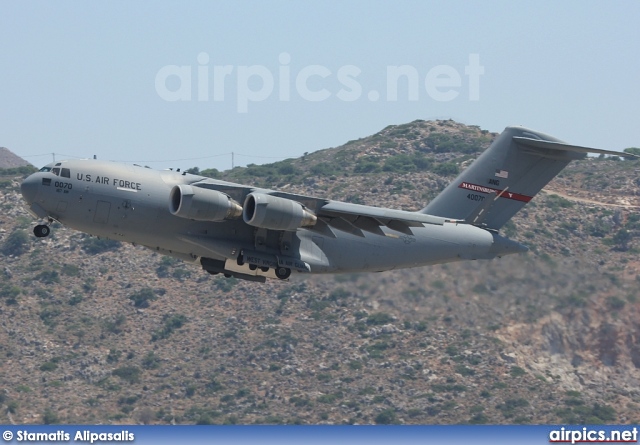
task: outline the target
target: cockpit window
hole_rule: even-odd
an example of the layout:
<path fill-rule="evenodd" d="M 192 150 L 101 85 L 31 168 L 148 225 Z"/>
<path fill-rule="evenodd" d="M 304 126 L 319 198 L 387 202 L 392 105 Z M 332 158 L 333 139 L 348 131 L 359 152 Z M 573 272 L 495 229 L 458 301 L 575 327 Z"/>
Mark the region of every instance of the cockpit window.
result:
<path fill-rule="evenodd" d="M 42 167 L 39 171 L 42 172 L 49 172 L 51 171 L 51 167 L 47 166 Z"/>
<path fill-rule="evenodd" d="M 60 175 L 61 177 L 70 178 L 70 169 L 66 168 L 62 168 L 61 171 Z"/>
<path fill-rule="evenodd" d="M 56 167 L 52 169 L 52 173 L 56 175 L 57 176 L 61 175 L 60 174 L 60 168 L 58 167 Z"/>

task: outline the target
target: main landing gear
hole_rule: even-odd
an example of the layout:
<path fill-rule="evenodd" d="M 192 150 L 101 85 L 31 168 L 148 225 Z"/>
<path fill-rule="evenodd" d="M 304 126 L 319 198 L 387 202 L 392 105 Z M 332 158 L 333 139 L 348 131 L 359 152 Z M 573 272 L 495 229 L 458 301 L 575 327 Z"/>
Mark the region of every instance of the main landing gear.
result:
<path fill-rule="evenodd" d="M 285 280 L 289 278 L 291 274 L 291 269 L 279 266 L 274 269 L 275 276 L 281 280 Z M 251 271 L 255 271 L 259 267 L 262 272 L 268 272 L 270 268 L 267 266 L 259 266 L 250 262 L 248 266 Z M 243 266 L 245 263 L 244 254 L 241 252 L 237 259 L 238 266 Z"/>
<path fill-rule="evenodd" d="M 276 277 L 282 280 L 285 280 L 289 278 L 291 274 L 291 269 L 283 267 L 278 267 L 274 269 L 274 270 Z M 249 264 L 249 269 L 253 271 L 255 271 L 259 267 L 257 265 L 253 264 Z M 263 266 L 259 269 L 265 273 L 269 271 L 269 267 Z"/>
<path fill-rule="evenodd" d="M 291 274 L 291 269 L 284 267 L 278 267 L 276 268 L 275 269 L 275 273 L 276 277 L 282 280 L 288 279 Z"/>

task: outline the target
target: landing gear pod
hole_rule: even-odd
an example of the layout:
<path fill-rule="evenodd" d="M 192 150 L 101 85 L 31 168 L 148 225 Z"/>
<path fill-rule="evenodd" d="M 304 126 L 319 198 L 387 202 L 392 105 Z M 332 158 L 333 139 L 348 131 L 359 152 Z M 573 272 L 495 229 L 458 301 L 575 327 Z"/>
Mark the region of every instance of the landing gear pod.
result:
<path fill-rule="evenodd" d="M 250 270 L 255 270 L 259 267 L 263 272 L 267 272 L 269 269 L 273 269 L 276 277 L 283 280 L 289 278 L 293 270 L 300 272 L 307 273 L 311 271 L 309 264 L 299 259 L 262 252 L 242 250 L 237 259 L 237 263 L 240 267 L 245 264 L 249 265 Z"/>

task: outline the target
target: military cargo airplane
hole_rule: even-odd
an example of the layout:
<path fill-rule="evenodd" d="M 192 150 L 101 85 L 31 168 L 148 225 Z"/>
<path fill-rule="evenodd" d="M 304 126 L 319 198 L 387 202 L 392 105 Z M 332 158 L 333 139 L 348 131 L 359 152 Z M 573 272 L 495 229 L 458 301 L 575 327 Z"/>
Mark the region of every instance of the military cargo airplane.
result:
<path fill-rule="evenodd" d="M 68 160 L 49 164 L 23 181 L 21 191 L 30 214 L 45 221 L 34 228 L 36 237 L 47 237 L 54 221 L 95 236 L 142 245 L 160 253 L 200 264 L 208 273 L 262 282 L 269 278 L 287 279 L 293 274 L 320 274 L 393 270 L 464 260 L 487 259 L 528 251 L 527 247 L 500 235 L 498 230 L 572 160 L 584 158 L 589 152 L 622 156 L 629 154 L 569 145 L 553 137 L 521 127 L 507 127 L 489 148 L 423 209 L 415 212 L 353 204 L 242 185 L 172 170 L 159 171 L 143 167 L 95 160 Z"/>

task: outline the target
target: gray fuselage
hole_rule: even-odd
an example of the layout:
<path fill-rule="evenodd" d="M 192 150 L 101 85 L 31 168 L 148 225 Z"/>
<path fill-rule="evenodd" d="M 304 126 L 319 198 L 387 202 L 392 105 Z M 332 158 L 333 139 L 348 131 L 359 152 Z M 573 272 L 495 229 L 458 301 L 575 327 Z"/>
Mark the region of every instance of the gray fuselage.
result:
<path fill-rule="evenodd" d="M 193 261 L 206 258 L 224 262 L 226 269 L 252 275 L 274 276 L 269 271 L 251 268 L 236 259 L 241 252 L 252 252 L 259 256 L 291 258 L 304 263 L 303 267 L 294 268 L 293 272 L 330 273 L 380 271 L 472 259 L 487 259 L 527 249 L 494 233 L 472 225 L 449 222 L 411 227 L 409 231 L 397 231 L 383 225 L 377 233 L 336 229 L 318 230 L 314 227 L 283 231 L 272 230 L 251 226 L 240 218 L 217 221 L 197 221 L 172 214 L 169 207 L 171 190 L 177 185 L 209 181 L 211 188 L 219 187 L 241 203 L 254 188 L 172 171 L 159 171 L 147 168 L 94 160 L 71 160 L 49 165 L 25 179 L 22 191 L 31 213 L 41 218 L 50 218 L 74 229 L 96 236 L 142 245 L 162 253 Z"/>

